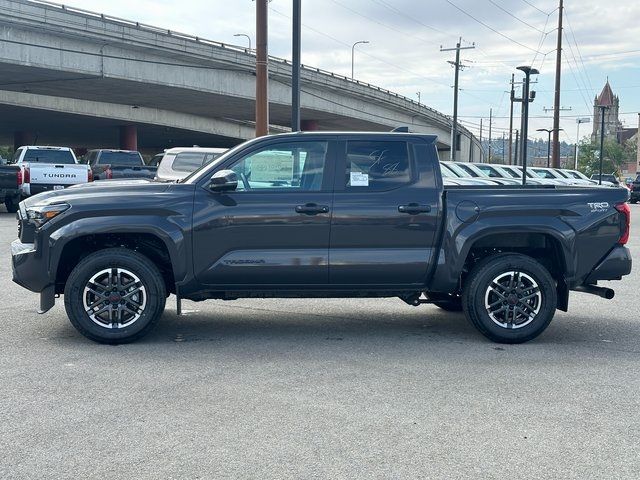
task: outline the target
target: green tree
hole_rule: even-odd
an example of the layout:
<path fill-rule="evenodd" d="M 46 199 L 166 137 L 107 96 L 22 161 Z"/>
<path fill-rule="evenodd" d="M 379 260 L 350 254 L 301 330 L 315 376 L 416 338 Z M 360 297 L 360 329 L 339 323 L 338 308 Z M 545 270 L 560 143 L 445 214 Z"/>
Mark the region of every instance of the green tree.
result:
<path fill-rule="evenodd" d="M 620 176 L 623 164 L 634 162 L 636 157 L 635 146 L 632 141 L 624 144 L 620 144 L 613 140 L 604 140 L 603 171 L 604 174 L 613 174 Z M 588 176 L 599 173 L 600 163 L 599 144 L 583 141 L 580 145 L 578 164 L 578 169 Z"/>

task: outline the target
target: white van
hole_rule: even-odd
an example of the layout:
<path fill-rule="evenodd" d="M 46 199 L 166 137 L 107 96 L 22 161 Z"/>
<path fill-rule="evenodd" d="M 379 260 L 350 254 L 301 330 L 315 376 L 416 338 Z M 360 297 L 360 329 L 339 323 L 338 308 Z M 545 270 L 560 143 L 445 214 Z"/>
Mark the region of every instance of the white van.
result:
<path fill-rule="evenodd" d="M 202 166 L 209 163 L 224 154 L 229 149 L 223 148 L 180 147 L 177 147 L 166 150 L 159 164 L 157 172 L 154 180 L 161 182 L 173 182 L 184 178 Z"/>

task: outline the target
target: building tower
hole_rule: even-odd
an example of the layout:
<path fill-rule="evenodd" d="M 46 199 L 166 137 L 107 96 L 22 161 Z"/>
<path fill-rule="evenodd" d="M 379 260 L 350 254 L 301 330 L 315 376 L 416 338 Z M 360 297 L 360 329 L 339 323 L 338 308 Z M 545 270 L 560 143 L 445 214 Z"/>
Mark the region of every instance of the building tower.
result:
<path fill-rule="evenodd" d="M 594 101 L 593 128 L 591 140 L 596 141 L 600 138 L 601 116 L 601 112 L 600 105 L 609 105 L 610 107 L 605 110 L 605 139 L 610 140 L 618 141 L 618 132 L 622 130 L 622 125 L 619 119 L 619 99 L 617 95 L 614 95 L 608 80 L 607 81 L 600 95 L 596 97 Z"/>

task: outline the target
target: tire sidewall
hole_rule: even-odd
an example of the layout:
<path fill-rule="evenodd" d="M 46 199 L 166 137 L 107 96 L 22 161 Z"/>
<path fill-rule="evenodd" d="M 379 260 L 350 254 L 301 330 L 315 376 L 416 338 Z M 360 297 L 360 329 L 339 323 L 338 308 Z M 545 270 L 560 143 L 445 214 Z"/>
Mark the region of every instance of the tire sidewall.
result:
<path fill-rule="evenodd" d="M 477 265 L 478 270 L 471 280 L 470 288 L 465 291 L 463 306 L 467 316 L 482 334 L 494 341 L 508 343 L 519 343 L 527 341 L 536 337 L 545 330 L 553 318 L 557 305 L 557 294 L 555 282 L 547 270 L 540 264 L 532 258 L 522 255 L 511 254 L 489 259 L 481 265 Z M 520 271 L 532 277 L 540 287 L 541 299 L 540 309 L 534 320 L 526 326 L 515 329 L 507 329 L 496 324 L 486 312 L 485 301 L 486 290 L 494 278 L 503 273 L 512 270 Z"/>
<path fill-rule="evenodd" d="M 140 337 L 156 322 L 164 310 L 165 296 L 165 288 L 160 275 L 156 268 L 144 257 L 134 252 L 129 252 L 119 249 L 115 249 L 94 253 L 78 264 L 69 277 L 65 289 L 65 307 L 71 323 L 85 336 L 96 341 L 106 343 L 124 343 Z M 130 325 L 119 329 L 111 329 L 100 326 L 93 322 L 84 309 L 83 302 L 84 288 L 91 277 L 100 271 L 107 268 L 123 268 L 133 273 L 138 277 L 145 288 L 147 299 L 146 307 L 140 318 Z"/>

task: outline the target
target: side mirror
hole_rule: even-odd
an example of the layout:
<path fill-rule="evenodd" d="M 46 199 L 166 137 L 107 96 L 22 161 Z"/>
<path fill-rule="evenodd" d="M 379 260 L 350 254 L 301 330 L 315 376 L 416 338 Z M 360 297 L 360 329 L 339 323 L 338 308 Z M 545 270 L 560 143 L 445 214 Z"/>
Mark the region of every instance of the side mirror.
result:
<path fill-rule="evenodd" d="M 237 175 L 234 171 L 230 170 L 221 170 L 215 173 L 214 173 L 210 180 L 209 189 L 216 192 L 233 191 L 237 189 L 238 184 L 238 180 Z"/>

